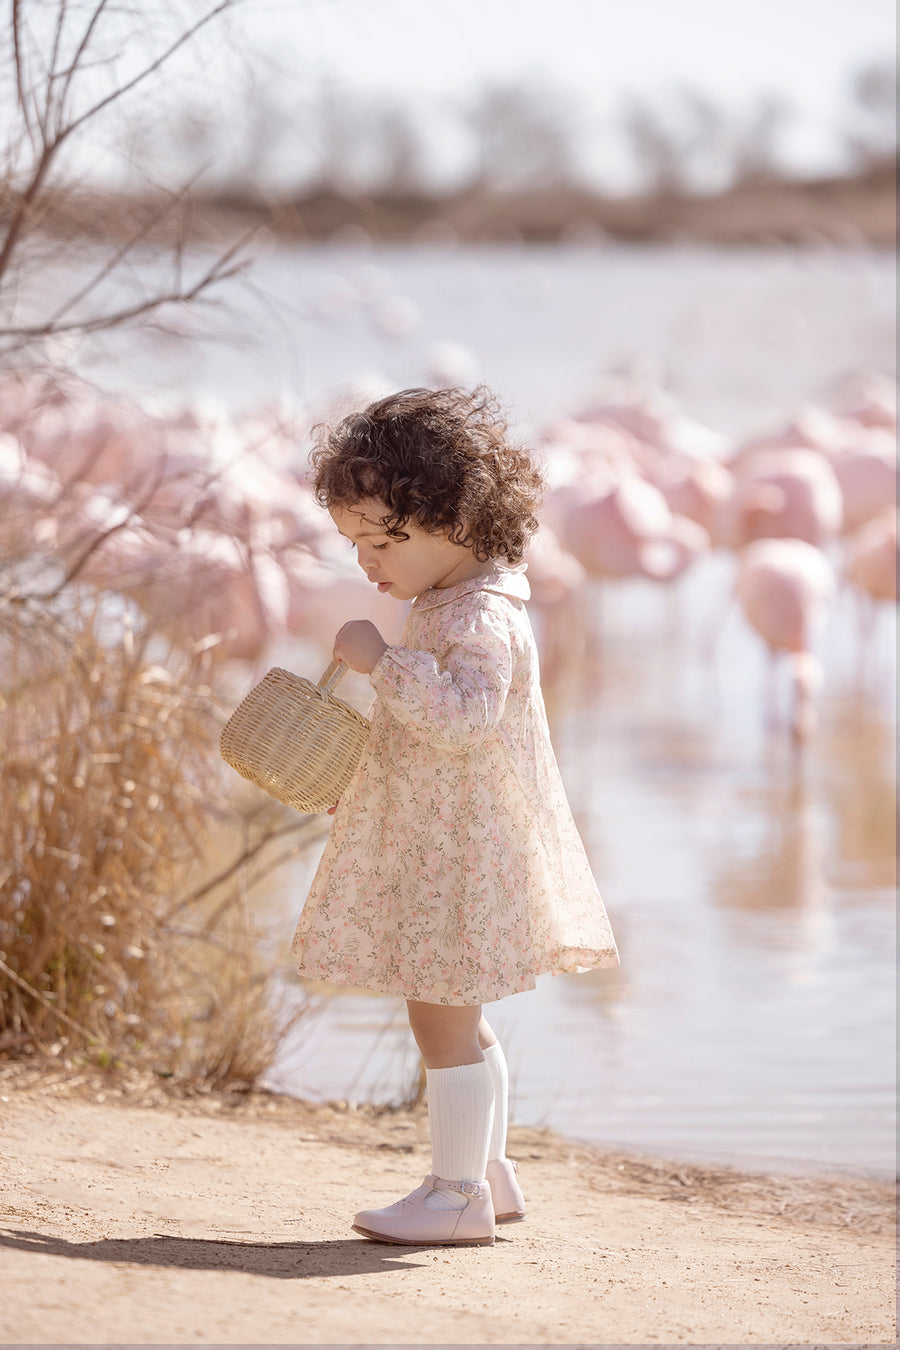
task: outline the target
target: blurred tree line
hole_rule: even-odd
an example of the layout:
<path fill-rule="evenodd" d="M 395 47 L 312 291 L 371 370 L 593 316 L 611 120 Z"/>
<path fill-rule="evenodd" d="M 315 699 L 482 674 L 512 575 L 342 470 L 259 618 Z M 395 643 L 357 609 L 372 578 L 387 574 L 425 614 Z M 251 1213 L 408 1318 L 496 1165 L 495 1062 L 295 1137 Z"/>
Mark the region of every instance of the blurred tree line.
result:
<path fill-rule="evenodd" d="M 818 186 L 798 175 L 793 147 L 805 117 L 787 97 L 769 94 L 740 107 L 688 86 L 651 97 L 632 94 L 601 118 L 573 90 L 533 80 L 491 84 L 458 101 L 375 96 L 324 77 L 314 86 L 255 66 L 253 55 L 241 52 L 241 28 L 223 29 L 241 0 L 160 0 L 139 8 L 113 6 L 106 0 L 11 0 L 10 16 L 0 33 L 0 77 L 9 95 L 0 107 L 15 111 L 7 134 L 0 141 L 0 277 L 6 272 L 23 232 L 40 226 L 47 234 L 195 238 L 211 224 L 214 238 L 223 220 L 267 223 L 295 237 L 325 237 L 351 224 L 383 239 L 447 233 L 463 238 L 558 238 L 592 229 L 638 239 L 665 230 L 707 233 L 715 239 L 758 237 L 767 230 L 797 235 L 818 225 L 890 242 L 896 153 L 896 61 L 888 57 L 859 70 L 846 87 L 833 131 L 834 167 Z M 181 65 L 182 49 L 211 41 L 197 66 Z M 698 217 L 699 203 L 724 201 L 723 209 Z M 200 290 L 220 275 L 200 279 Z"/>
<path fill-rule="evenodd" d="M 690 204 L 725 196 L 744 204 L 753 193 L 757 204 L 739 220 L 737 209 L 726 210 L 711 231 L 720 237 L 756 236 L 769 225 L 798 233 L 821 222 L 853 221 L 853 230 L 885 243 L 894 230 L 887 199 L 893 197 L 896 157 L 896 64 L 888 59 L 859 70 L 847 87 L 834 131 L 835 169 L 821 180 L 839 186 L 839 200 L 787 204 L 786 189 L 808 190 L 791 153 L 802 114 L 788 99 L 771 93 L 741 107 L 727 106 L 708 93 L 686 87 L 653 99 L 633 94 L 603 120 L 596 119 L 572 91 L 535 82 L 489 84 L 463 102 L 425 107 L 330 84 L 300 92 L 252 84 L 240 130 L 223 124 L 215 106 L 199 107 L 168 129 L 168 146 L 204 176 L 206 200 L 237 211 L 265 209 L 286 232 L 317 237 L 354 222 L 377 236 L 399 238 L 444 227 L 461 237 L 553 238 L 593 226 L 614 234 L 644 238 L 661 226 L 692 229 Z M 160 129 L 145 121 L 136 133 L 135 162 L 151 159 Z M 878 197 L 878 210 L 847 198 L 847 185 Z"/>
<path fill-rule="evenodd" d="M 530 82 L 487 85 L 466 101 L 442 109 L 429 105 L 427 116 L 412 102 L 380 98 L 329 84 L 287 100 L 270 88 L 255 86 L 240 129 L 222 125 L 216 107 L 198 108 L 166 133 L 178 139 L 185 163 L 216 165 L 220 187 L 305 193 L 320 191 L 387 196 L 439 195 L 469 191 L 514 192 L 566 188 L 604 193 L 611 190 L 600 168 L 606 151 L 628 170 L 629 192 L 714 192 L 738 183 L 794 179 L 789 142 L 800 112 L 787 98 L 770 94 L 739 110 L 726 106 L 710 94 L 686 86 L 656 100 L 632 94 L 600 124 L 572 91 Z M 834 129 L 841 174 L 852 177 L 880 171 L 896 157 L 896 63 L 885 60 L 858 71 L 846 90 L 840 124 Z M 139 159 L 151 158 L 161 129 L 143 124 Z"/>

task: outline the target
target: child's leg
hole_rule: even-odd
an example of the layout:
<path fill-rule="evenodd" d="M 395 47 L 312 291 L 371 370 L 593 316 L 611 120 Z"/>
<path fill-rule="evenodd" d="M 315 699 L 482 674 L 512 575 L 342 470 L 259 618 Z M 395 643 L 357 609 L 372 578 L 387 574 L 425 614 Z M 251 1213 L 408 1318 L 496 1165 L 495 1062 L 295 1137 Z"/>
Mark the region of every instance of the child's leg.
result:
<path fill-rule="evenodd" d="M 427 1069 L 437 1069 L 479 1063 L 484 1059 L 478 1037 L 482 1019 L 480 1006 L 461 1007 L 406 1001 L 411 1028 Z"/>
<path fill-rule="evenodd" d="M 365 1236 L 395 1243 L 491 1244 L 494 1240 L 494 1213 L 492 1195 L 485 1177 L 494 1106 L 494 1092 L 490 1073 L 478 1041 L 480 1007 L 450 1007 L 410 1001 L 408 1005 L 410 1024 L 425 1063 L 432 1148 L 432 1169 L 424 1184 L 404 1199 L 382 1209 L 360 1211 L 352 1227 Z"/>
<path fill-rule="evenodd" d="M 484 1182 L 494 1107 L 494 1093 L 491 1075 L 479 1044 L 478 1032 L 481 1015 L 480 1007 L 454 1007 L 408 1001 L 410 1025 L 425 1063 L 432 1149 L 432 1173 L 446 1180 Z M 453 1193 L 437 1193 L 431 1203 L 456 1206 L 460 1199 Z"/>
<path fill-rule="evenodd" d="M 505 1157 L 506 1142 L 508 1122 L 508 1067 L 503 1051 L 487 1021 L 482 1015 L 479 1023 L 478 1032 L 479 1044 L 490 1072 L 494 1096 L 494 1115 L 488 1156 L 489 1160 Z"/>
<path fill-rule="evenodd" d="M 478 1028 L 478 1038 L 481 1049 L 485 1050 L 493 1046 L 498 1044 L 496 1036 L 483 1015 L 480 1018 Z"/>
<path fill-rule="evenodd" d="M 508 1069 L 503 1050 L 483 1016 L 479 1022 L 478 1039 L 491 1076 L 494 1098 L 494 1112 L 486 1168 L 486 1178 L 491 1186 L 496 1217 L 501 1223 L 525 1218 L 525 1202 L 516 1177 L 516 1164 L 506 1159 L 506 1149 L 508 1118 Z"/>

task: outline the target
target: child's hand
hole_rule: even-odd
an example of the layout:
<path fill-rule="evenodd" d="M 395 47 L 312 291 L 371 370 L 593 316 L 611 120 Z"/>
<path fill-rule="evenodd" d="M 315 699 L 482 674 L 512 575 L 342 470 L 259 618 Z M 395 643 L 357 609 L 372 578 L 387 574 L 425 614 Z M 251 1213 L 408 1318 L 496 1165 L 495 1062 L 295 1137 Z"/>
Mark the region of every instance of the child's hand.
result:
<path fill-rule="evenodd" d="M 359 673 L 369 674 L 380 659 L 387 646 L 375 625 L 367 620 L 353 620 L 343 625 L 335 639 L 333 650 L 334 659 L 344 662 L 349 668 Z"/>

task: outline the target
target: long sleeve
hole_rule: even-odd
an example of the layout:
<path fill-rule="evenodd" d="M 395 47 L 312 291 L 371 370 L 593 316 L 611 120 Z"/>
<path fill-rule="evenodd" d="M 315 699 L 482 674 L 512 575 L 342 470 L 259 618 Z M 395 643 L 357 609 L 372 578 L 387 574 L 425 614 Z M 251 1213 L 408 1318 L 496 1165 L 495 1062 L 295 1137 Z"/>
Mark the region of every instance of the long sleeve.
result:
<path fill-rule="evenodd" d="M 418 733 L 427 743 L 450 753 L 466 753 L 483 741 L 498 724 L 502 716 L 513 675 L 514 658 L 510 628 L 504 617 L 486 608 L 471 616 L 441 664 L 433 654 L 400 646 L 389 646 L 369 677 L 378 696 L 397 720 Z"/>

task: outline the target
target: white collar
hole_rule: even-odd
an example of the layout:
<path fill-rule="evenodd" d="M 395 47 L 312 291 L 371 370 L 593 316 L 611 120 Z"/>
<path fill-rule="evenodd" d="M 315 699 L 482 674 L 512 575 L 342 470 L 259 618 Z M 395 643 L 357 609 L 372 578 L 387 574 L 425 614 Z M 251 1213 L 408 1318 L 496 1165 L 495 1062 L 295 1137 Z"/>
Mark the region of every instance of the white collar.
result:
<path fill-rule="evenodd" d="M 530 598 L 530 587 L 525 575 L 526 567 L 524 563 L 513 567 L 505 566 L 495 561 L 489 565 L 487 570 L 480 575 L 446 588 L 429 588 L 415 598 L 412 605 L 413 610 L 431 609 L 453 602 L 466 595 L 483 590 L 524 601 Z"/>

